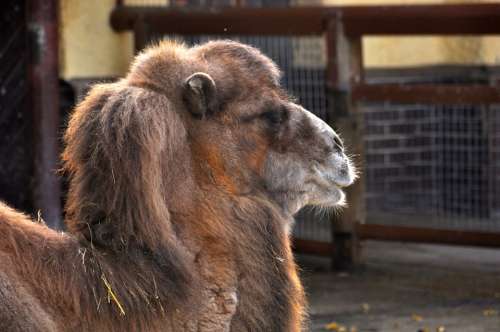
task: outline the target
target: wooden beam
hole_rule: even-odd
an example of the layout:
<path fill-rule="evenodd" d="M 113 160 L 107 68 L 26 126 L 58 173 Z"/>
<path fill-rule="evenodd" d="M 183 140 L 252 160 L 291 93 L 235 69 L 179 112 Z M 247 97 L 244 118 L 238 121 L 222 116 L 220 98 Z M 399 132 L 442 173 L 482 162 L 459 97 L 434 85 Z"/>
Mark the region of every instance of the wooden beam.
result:
<path fill-rule="evenodd" d="M 467 246 L 500 247 L 500 233 L 488 232 L 467 231 L 424 228 L 387 225 L 365 224 L 356 224 L 357 233 L 361 240 L 382 240 L 387 241 L 410 242 L 458 245 Z"/>
<path fill-rule="evenodd" d="M 325 20 L 330 10 L 324 7 L 278 8 L 231 8 L 204 10 L 186 10 L 178 8 L 169 9 L 165 7 L 123 7 L 115 7 L 111 15 L 110 22 L 113 29 L 120 31 L 133 30 L 138 19 L 144 19 L 156 33 L 189 35 L 196 34 L 218 34 L 223 35 L 227 34 L 254 35 L 321 35 L 325 29 Z"/>
<path fill-rule="evenodd" d="M 358 84 L 353 86 L 353 97 L 356 101 L 367 102 L 415 103 L 432 104 L 487 104 L 500 103 L 500 87 L 480 85 L 453 85 L 431 84 L 379 84 L 375 85 L 363 84 Z"/>
<path fill-rule="evenodd" d="M 136 54 L 145 48 L 151 40 L 150 41 L 151 36 L 151 32 L 149 24 L 146 22 L 144 18 L 140 18 L 135 21 L 134 30 L 133 28 L 134 44 L 134 50 Z"/>
<path fill-rule="evenodd" d="M 456 5 L 408 5 L 386 6 L 364 6 L 339 8 L 345 23 L 345 33 L 349 36 L 372 35 L 431 35 L 435 34 L 442 35 L 485 34 L 500 34 L 500 4 L 468 4 Z"/>
<path fill-rule="evenodd" d="M 345 35 L 352 37 L 366 35 L 415 35 L 500 34 L 500 4 L 467 4 L 463 5 L 416 5 L 378 6 L 313 7 L 279 8 L 244 8 L 240 7 L 203 10 L 161 7 L 116 6 L 111 15 L 111 26 L 117 31 L 133 30 L 137 19 L 144 18 L 158 33 L 173 34 L 246 34 L 277 35 L 318 35 L 326 31 L 328 20 L 342 17 Z"/>

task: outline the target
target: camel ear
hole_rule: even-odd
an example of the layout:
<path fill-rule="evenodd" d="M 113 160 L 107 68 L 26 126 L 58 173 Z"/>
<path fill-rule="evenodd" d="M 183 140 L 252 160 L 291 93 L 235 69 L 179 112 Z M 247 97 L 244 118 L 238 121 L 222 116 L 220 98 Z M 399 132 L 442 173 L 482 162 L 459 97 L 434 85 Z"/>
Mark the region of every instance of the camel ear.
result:
<path fill-rule="evenodd" d="M 204 117 L 205 115 L 215 111 L 217 107 L 216 88 L 214 80 L 206 73 L 198 72 L 188 77 L 184 83 L 183 98 L 189 111 L 195 116 Z"/>

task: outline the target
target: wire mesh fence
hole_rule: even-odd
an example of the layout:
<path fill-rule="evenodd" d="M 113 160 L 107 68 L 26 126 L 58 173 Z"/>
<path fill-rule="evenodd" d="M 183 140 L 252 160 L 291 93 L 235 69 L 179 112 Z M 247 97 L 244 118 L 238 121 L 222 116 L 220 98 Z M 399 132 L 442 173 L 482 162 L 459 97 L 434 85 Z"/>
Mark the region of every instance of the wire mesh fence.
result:
<path fill-rule="evenodd" d="M 486 231 L 500 231 L 498 188 L 499 155 L 498 138 L 500 128 L 499 105 L 410 105 L 385 104 L 365 106 L 365 130 L 367 222 L 371 223 L 446 229 Z"/>

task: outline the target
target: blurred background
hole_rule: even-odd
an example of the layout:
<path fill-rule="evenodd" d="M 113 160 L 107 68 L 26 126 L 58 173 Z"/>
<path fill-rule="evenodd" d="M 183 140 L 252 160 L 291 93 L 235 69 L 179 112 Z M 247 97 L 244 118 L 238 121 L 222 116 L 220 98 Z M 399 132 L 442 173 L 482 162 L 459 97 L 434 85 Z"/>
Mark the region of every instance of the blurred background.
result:
<path fill-rule="evenodd" d="M 312 0 L 59 0 L 4 0 L 0 7 L 0 199 L 35 216 L 40 214 L 51 227 L 62 229 L 64 198 L 67 187 L 63 173 L 58 175 L 61 138 L 68 114 L 93 83 L 114 80 L 125 75 L 134 55 L 149 43 L 164 38 L 176 38 L 191 45 L 218 38 L 233 39 L 256 46 L 275 61 L 283 71 L 283 84 L 303 105 L 340 131 L 361 172 L 361 178 L 348 192 L 349 208 L 331 213 L 305 209 L 298 214 L 293 241 L 311 303 L 310 328 L 315 331 L 500 331 L 500 188 L 500 3 L 496 1 Z"/>

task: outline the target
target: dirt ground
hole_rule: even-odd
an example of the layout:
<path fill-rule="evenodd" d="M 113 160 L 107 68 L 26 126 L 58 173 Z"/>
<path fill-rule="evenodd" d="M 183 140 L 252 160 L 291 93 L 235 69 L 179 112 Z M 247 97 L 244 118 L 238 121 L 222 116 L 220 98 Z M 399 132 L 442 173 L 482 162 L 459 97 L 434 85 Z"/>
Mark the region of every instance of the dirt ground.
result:
<path fill-rule="evenodd" d="M 329 260 L 307 256 L 298 256 L 310 305 L 311 331 L 380 332 L 442 332 L 446 331 L 475 332 L 500 332 L 500 250 L 430 245 L 375 242 L 368 241 L 363 244 L 363 263 L 354 271 L 347 273 L 337 273 L 328 271 Z"/>

